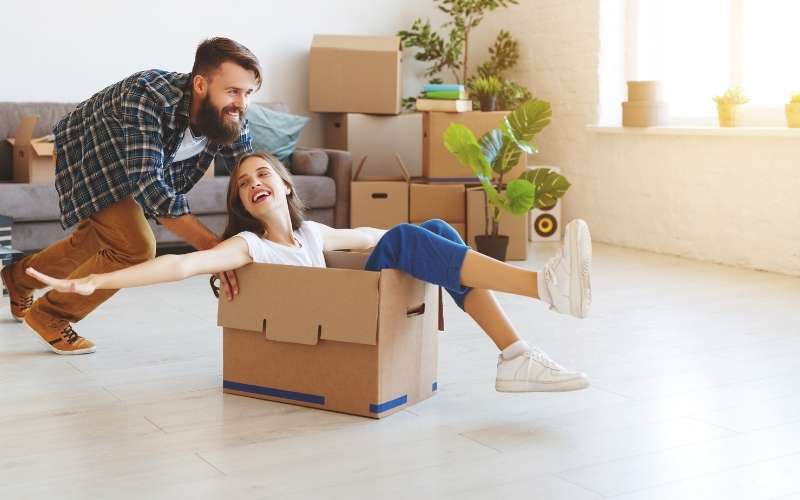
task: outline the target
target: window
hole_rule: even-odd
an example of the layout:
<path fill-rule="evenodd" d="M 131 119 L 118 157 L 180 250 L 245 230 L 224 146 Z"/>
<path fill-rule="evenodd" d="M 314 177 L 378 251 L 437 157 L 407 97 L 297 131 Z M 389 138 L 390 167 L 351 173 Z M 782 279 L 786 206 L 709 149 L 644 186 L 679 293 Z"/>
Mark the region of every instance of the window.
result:
<path fill-rule="evenodd" d="M 800 91 L 800 66 L 797 62 L 797 47 L 796 43 L 797 21 L 800 17 L 800 0 L 626 0 L 626 80 L 660 80 L 663 84 L 664 100 L 668 103 L 671 124 L 698 124 L 714 122 L 716 112 L 712 97 L 720 94 L 730 86 L 741 85 L 751 101 L 744 113 L 745 124 L 753 125 L 784 125 L 783 104 L 789 101 L 791 93 Z"/>

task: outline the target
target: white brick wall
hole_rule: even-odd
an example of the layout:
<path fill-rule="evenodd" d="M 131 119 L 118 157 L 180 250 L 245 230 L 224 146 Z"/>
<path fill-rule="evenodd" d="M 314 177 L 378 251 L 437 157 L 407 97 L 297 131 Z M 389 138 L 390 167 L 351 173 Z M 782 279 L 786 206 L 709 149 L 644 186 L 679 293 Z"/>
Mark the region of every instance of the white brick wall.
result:
<path fill-rule="evenodd" d="M 561 166 L 573 186 L 564 200 L 565 219 L 580 217 L 589 221 L 595 240 L 621 245 L 750 268 L 800 275 L 800 140 L 786 137 L 647 136 L 635 134 L 601 134 L 585 129 L 599 118 L 619 120 L 618 108 L 624 82 L 621 30 L 621 0 L 521 0 L 520 5 L 488 15 L 474 37 L 476 47 L 488 44 L 500 28 L 508 29 L 520 41 L 522 58 L 513 76 L 532 89 L 535 95 L 553 103 L 553 122 L 538 138 L 541 151 L 537 161 Z M 473 64 L 479 64 L 486 55 L 473 52 Z M 600 105 L 600 94 L 606 102 Z"/>

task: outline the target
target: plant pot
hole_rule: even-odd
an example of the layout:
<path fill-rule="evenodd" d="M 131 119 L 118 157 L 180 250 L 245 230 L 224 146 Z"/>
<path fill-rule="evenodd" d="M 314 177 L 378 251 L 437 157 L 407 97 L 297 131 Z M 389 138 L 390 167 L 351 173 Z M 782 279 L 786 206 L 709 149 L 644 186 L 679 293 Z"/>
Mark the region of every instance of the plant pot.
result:
<path fill-rule="evenodd" d="M 800 128 L 800 103 L 787 103 L 785 106 L 785 111 L 787 122 L 788 127 L 793 128 Z"/>
<path fill-rule="evenodd" d="M 492 112 L 496 110 L 497 95 L 489 95 L 487 96 L 480 96 L 480 108 L 482 112 Z"/>
<path fill-rule="evenodd" d="M 738 104 L 717 104 L 718 109 L 719 127 L 735 127 L 738 123 Z"/>
<path fill-rule="evenodd" d="M 489 235 L 476 235 L 475 238 L 478 252 L 501 261 L 506 261 L 506 253 L 510 237 L 502 235 L 495 236 Z"/>

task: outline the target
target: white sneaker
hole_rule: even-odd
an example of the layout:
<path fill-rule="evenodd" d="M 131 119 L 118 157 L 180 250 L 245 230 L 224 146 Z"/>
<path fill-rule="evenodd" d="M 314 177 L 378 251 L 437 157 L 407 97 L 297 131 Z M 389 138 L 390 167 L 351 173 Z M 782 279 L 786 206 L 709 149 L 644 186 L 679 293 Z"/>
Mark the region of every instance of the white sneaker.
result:
<path fill-rule="evenodd" d="M 563 314 L 570 314 L 579 318 L 586 318 L 591 305 L 591 288 L 590 277 L 592 254 L 591 237 L 587 223 L 580 219 L 575 219 L 566 226 L 564 241 L 560 252 L 549 260 L 539 274 L 539 278 L 544 280 L 544 286 L 540 286 L 540 299 L 549 304 L 551 308 Z"/>
<path fill-rule="evenodd" d="M 534 348 L 529 352 L 524 353 L 510 360 L 506 360 L 500 355 L 497 367 L 496 390 L 500 392 L 556 392 L 577 390 L 587 388 L 589 384 L 586 374 L 568 370 L 555 362 L 541 350 Z"/>

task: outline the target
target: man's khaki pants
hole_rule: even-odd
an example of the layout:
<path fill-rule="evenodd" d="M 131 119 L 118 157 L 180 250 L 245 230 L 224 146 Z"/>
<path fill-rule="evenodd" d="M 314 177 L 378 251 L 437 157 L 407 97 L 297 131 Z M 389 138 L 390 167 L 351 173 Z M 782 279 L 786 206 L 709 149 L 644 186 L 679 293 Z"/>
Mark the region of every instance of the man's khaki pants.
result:
<path fill-rule="evenodd" d="M 12 276 L 15 284 L 26 291 L 44 288 L 42 283 L 25 274 L 25 268 L 30 267 L 57 278 L 81 278 L 89 275 L 114 271 L 154 258 L 156 245 L 154 236 L 141 208 L 131 197 L 112 205 L 83 220 L 70 235 L 35 254 L 25 258 L 12 267 Z M 51 290 L 37 300 L 34 307 L 40 312 L 74 323 L 79 321 L 114 294 L 118 290 L 98 290 L 90 296 L 59 292 Z"/>

